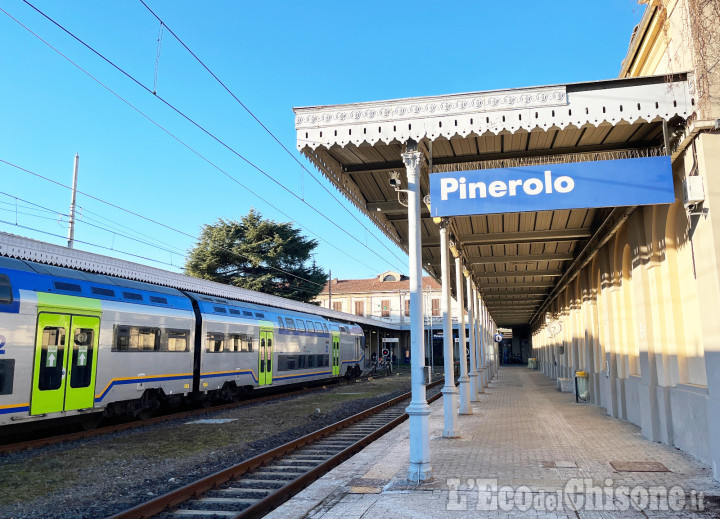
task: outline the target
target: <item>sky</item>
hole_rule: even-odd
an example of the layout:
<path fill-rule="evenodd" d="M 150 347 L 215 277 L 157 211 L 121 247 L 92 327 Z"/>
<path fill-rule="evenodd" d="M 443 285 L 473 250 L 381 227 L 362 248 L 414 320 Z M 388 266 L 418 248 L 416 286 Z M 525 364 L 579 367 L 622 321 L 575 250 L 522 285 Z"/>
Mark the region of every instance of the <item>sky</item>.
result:
<path fill-rule="evenodd" d="M 362 2 L 251 2 L 243 0 L 144 0 L 164 24 L 164 28 L 140 0 L 28 0 L 0 0 L 0 230 L 65 246 L 74 158 L 79 153 L 78 207 L 75 248 L 181 272 L 187 251 L 194 246 L 203 226 L 221 219 L 241 219 L 252 208 L 271 220 L 293 223 L 307 237 L 319 241 L 313 259 L 335 279 L 369 278 L 388 270 L 408 271 L 407 257 L 347 201 L 297 150 L 292 108 L 611 79 L 617 77 L 634 28 L 645 10 L 634 0 L 553 0 L 401 2 L 367 0 Z M 38 9 L 136 80 L 131 79 L 39 13 Z M 171 33 L 170 29 L 230 89 L 235 100 Z M 288 153 L 255 121 L 255 117 L 292 153 Z"/>

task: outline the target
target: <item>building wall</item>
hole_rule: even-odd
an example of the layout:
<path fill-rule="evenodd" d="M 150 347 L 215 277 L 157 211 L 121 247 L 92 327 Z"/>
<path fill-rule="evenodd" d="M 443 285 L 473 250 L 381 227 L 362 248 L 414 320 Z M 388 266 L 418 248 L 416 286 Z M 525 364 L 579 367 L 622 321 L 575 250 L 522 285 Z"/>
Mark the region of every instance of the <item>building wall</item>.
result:
<path fill-rule="evenodd" d="M 695 73 L 697 111 L 687 126 L 697 125 L 701 131 L 680 136 L 681 151 L 672 162 L 676 200 L 673 205 L 639 207 L 554 303 L 551 310 L 563 325 L 563 333 L 550 338 L 544 323 L 533 330 L 533 343 L 542 371 L 551 377 L 572 376 L 574 371 L 583 369 L 589 372 L 590 402 L 605 408 L 609 415 L 637 424 L 645 437 L 685 450 L 713 467 L 715 479 L 720 480 L 720 290 L 720 213 L 713 213 L 713 202 L 720 199 L 720 133 L 704 120 L 720 119 L 720 67 L 714 66 L 720 56 L 720 10 L 705 12 L 699 24 L 692 16 L 702 2 L 695 0 L 651 0 L 638 34 L 623 65 L 621 76 L 654 75 L 687 71 Z M 683 205 L 683 179 L 698 174 L 704 181 L 705 201 L 690 216 Z M 577 356 L 559 353 L 567 344 L 578 344 Z"/>

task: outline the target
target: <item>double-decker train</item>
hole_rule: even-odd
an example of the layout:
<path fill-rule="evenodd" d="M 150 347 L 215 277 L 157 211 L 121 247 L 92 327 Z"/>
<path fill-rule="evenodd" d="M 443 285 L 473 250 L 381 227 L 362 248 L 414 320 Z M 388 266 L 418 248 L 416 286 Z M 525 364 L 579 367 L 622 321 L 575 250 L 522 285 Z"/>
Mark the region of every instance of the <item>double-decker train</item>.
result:
<path fill-rule="evenodd" d="M 65 417 L 129 415 L 142 416 L 165 404 L 173 405 L 188 400 L 231 399 L 253 388 L 360 375 L 364 352 L 364 336 L 360 326 L 330 321 L 317 315 L 200 294 L 137 281 L 0 256 L 0 425 Z"/>

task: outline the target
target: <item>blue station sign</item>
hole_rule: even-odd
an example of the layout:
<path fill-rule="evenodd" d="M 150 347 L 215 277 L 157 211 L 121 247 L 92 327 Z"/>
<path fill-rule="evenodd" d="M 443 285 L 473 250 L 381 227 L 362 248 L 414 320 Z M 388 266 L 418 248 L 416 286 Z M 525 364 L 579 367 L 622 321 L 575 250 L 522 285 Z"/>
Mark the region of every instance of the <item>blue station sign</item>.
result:
<path fill-rule="evenodd" d="M 436 217 L 522 212 L 549 210 L 644 205 L 673 203 L 675 199 L 670 156 L 654 157 L 491 169 L 430 174 L 431 216 Z"/>

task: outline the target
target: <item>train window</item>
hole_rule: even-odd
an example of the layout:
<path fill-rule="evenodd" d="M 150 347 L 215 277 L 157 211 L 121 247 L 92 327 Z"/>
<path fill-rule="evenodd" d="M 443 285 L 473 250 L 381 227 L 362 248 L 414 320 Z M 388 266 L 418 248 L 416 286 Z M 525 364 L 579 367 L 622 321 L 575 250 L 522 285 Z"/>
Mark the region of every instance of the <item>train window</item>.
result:
<path fill-rule="evenodd" d="M 297 329 L 300 331 L 305 331 L 305 325 L 303 321 L 299 319 L 298 319 L 296 323 L 297 325 Z"/>
<path fill-rule="evenodd" d="M 11 286 L 10 281 L 7 275 L 0 274 L 0 304 L 9 304 L 13 302 L 13 298 Z"/>
<path fill-rule="evenodd" d="M 113 346 L 112 351 L 128 351 L 130 348 L 130 326 L 125 326 L 115 325 L 115 340 Z"/>
<path fill-rule="evenodd" d="M 242 344 L 243 348 L 242 351 L 246 351 L 251 352 L 253 351 L 253 336 L 248 334 L 246 334 L 242 336 Z"/>
<path fill-rule="evenodd" d="M 306 367 L 307 359 L 308 355 L 299 355 L 298 358 L 298 369 L 305 369 Z"/>
<path fill-rule="evenodd" d="M 226 309 L 221 307 L 215 306 L 214 309 L 215 312 L 219 313 L 223 313 L 223 314 L 227 313 Z"/>
<path fill-rule="evenodd" d="M 286 370 L 293 370 L 297 369 L 297 356 L 293 355 L 287 355 L 286 358 L 287 365 L 286 366 Z"/>
<path fill-rule="evenodd" d="M 260 313 L 256 312 L 255 315 L 256 318 L 260 319 L 264 319 L 265 317 L 263 313 Z"/>
<path fill-rule="evenodd" d="M 94 350 L 94 329 L 76 328 L 73 334 L 72 350 L 71 355 L 70 385 L 74 388 L 84 388 L 89 386 L 91 382 Z"/>
<path fill-rule="evenodd" d="M 315 366 L 316 355 L 308 355 L 307 358 L 307 368 L 314 368 Z"/>
<path fill-rule="evenodd" d="M 159 351 L 160 335 L 160 328 L 140 327 L 137 328 L 133 327 L 133 331 L 137 330 L 136 343 L 137 341 L 137 349 L 141 351 Z M 131 335 L 131 349 L 132 347 L 132 337 Z"/>
<path fill-rule="evenodd" d="M 82 290 L 79 284 L 54 281 L 54 287 L 58 290 L 66 291 L 71 292 L 81 292 Z"/>
<path fill-rule="evenodd" d="M 64 367 L 65 329 L 61 327 L 45 327 L 43 331 L 39 374 L 38 377 L 38 388 L 41 390 L 52 390 L 59 389 L 62 382 Z"/>
<path fill-rule="evenodd" d="M 98 287 L 94 287 L 94 285 L 91 289 L 92 294 L 110 297 L 115 297 L 115 293 L 114 290 Z"/>
<path fill-rule="evenodd" d="M 138 294 L 130 292 L 123 292 L 123 298 L 130 300 L 138 301 L 142 301 L 144 297 L 140 294 Z"/>
<path fill-rule="evenodd" d="M 339 328 L 341 332 L 346 332 L 346 333 L 348 332 L 348 328 L 344 326 L 340 326 Z"/>
<path fill-rule="evenodd" d="M 15 366 L 15 359 L 8 359 L 4 360 L 0 360 L 0 395 L 8 395 L 13 393 L 14 370 Z"/>
<path fill-rule="evenodd" d="M 225 351 L 233 352 L 237 352 L 241 351 L 242 347 L 242 339 L 240 334 L 229 334 L 227 342 L 225 346 Z"/>
<path fill-rule="evenodd" d="M 166 330 L 167 338 L 166 350 L 168 351 L 181 352 L 188 351 L 189 335 L 189 331 L 185 330 Z"/>
<path fill-rule="evenodd" d="M 314 333 L 315 329 L 312 321 L 306 321 L 307 325 L 307 330 Z"/>
<path fill-rule="evenodd" d="M 291 318 L 287 318 L 285 319 L 287 328 L 291 330 L 296 330 L 294 320 Z"/>
<path fill-rule="evenodd" d="M 150 296 L 150 301 L 154 303 L 167 305 L 169 303 L 168 302 L 167 298 L 163 297 L 154 296 Z"/>
<path fill-rule="evenodd" d="M 229 313 L 233 315 L 240 315 L 240 311 L 235 309 L 229 309 Z"/>
<path fill-rule="evenodd" d="M 243 310 L 243 316 L 248 317 L 253 317 L 253 313 L 249 311 L 245 310 Z"/>
<path fill-rule="evenodd" d="M 223 333 L 216 333 L 210 332 L 207 334 L 206 345 L 206 350 L 209 352 L 220 352 L 224 351 L 224 345 L 225 337 Z"/>
<path fill-rule="evenodd" d="M 328 328 L 326 323 L 323 323 L 323 326 L 325 333 L 328 333 Z"/>
<path fill-rule="evenodd" d="M 112 347 L 112 351 L 158 351 L 160 348 L 160 340 L 161 332 L 159 328 L 129 326 L 123 325 L 115 325 L 115 339 Z"/>
<path fill-rule="evenodd" d="M 329 355 L 318 355 L 318 366 L 327 367 L 329 366 Z"/>
<path fill-rule="evenodd" d="M 285 327 L 283 320 L 281 317 L 278 317 L 277 320 L 278 320 L 278 324 L 280 329 L 284 329 Z"/>
<path fill-rule="evenodd" d="M 315 322 L 315 328 L 317 332 L 322 333 L 323 330 L 322 325 L 320 322 Z"/>

